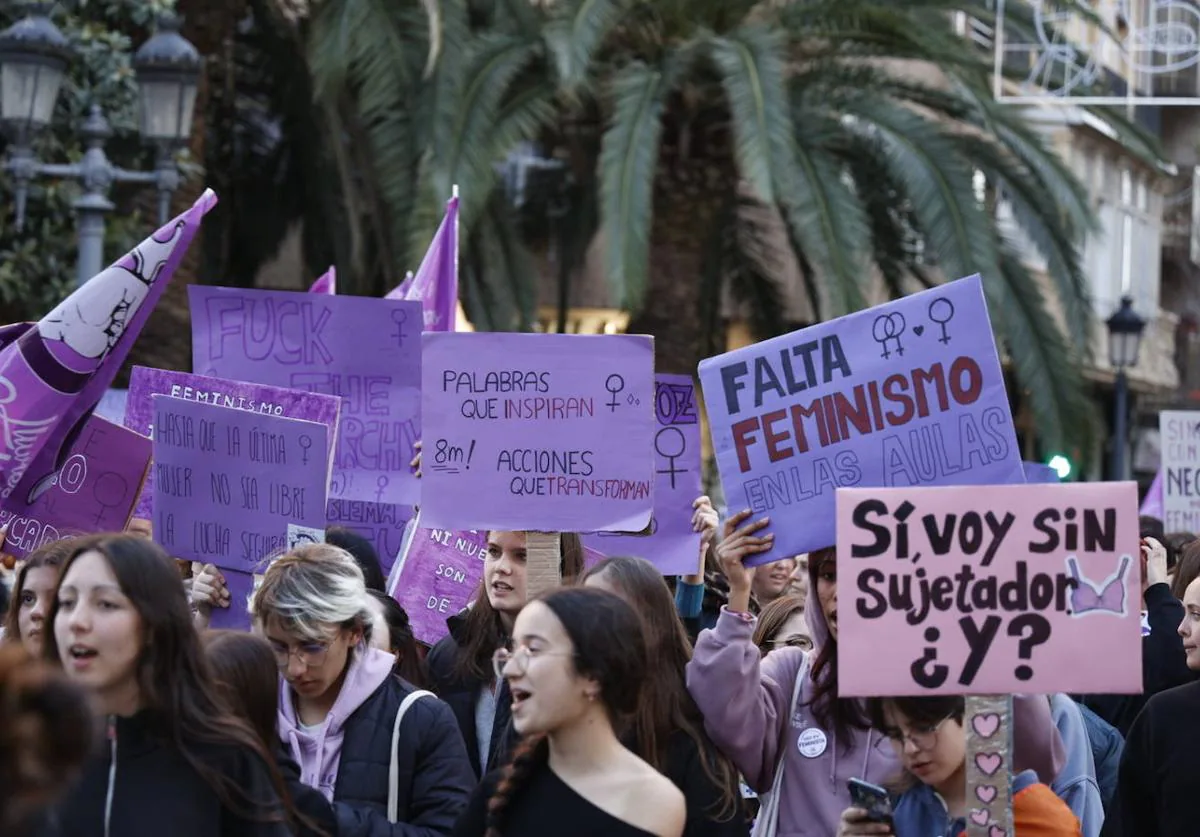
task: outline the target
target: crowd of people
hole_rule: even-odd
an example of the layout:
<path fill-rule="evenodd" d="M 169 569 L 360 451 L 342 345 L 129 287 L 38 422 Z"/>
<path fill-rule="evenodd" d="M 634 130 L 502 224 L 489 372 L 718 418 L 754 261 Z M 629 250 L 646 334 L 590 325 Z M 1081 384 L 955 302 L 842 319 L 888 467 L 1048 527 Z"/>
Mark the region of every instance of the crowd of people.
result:
<path fill-rule="evenodd" d="M 706 572 L 671 580 L 642 558 L 613 557 L 586 568 L 578 536 L 561 535 L 560 587 L 531 599 L 527 591 L 527 538 L 523 532 L 488 531 L 481 584 L 470 606 L 449 620 L 447 636 L 428 651 L 415 640 L 406 613 L 388 594 L 371 543 L 344 529 L 269 561 L 249 601 L 233 601 L 220 569 L 177 563 L 140 530 L 49 543 L 15 566 L 0 661 L 0 833 L 37 837 L 246 836 L 407 837 L 532 837 L 536 835 L 754 837 L 944 837 L 963 833 L 967 814 L 965 700 L 951 696 L 848 699 L 838 693 L 838 583 L 834 547 L 749 569 L 744 561 L 771 548 L 764 521 L 740 511 L 721 524 L 707 497 L 693 509 Z M 1180 837 L 1195 834 L 1191 807 L 1200 724 L 1191 711 L 1200 693 L 1200 542 L 1142 519 L 1143 695 L 1014 695 L 1012 766 L 1013 815 L 1018 836 Z M 214 608 L 247 607 L 254 626 L 251 632 L 207 629 Z M 849 788 L 856 782 L 885 787 L 891 800 L 886 817 L 857 805 Z"/>

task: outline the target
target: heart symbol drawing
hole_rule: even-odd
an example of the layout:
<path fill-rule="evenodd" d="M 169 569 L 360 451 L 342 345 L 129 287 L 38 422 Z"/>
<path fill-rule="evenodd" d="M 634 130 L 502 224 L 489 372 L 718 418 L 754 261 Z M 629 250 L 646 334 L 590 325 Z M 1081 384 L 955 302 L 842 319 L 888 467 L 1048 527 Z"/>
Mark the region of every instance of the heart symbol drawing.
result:
<path fill-rule="evenodd" d="M 996 798 L 997 790 L 995 786 L 987 785 L 976 786 L 975 793 L 978 799 L 985 804 L 990 804 Z"/>
<path fill-rule="evenodd" d="M 979 770 L 988 776 L 994 775 L 1000 767 L 1003 761 L 1001 755 L 997 753 L 980 753 L 975 756 L 975 763 Z"/>
<path fill-rule="evenodd" d="M 989 837 L 1006 837 L 1006 832 L 1002 827 L 993 825 L 989 829 L 988 833 Z"/>
<path fill-rule="evenodd" d="M 924 331 L 924 326 L 918 325 L 913 328 L 913 332 L 918 336 L 922 335 Z"/>
<path fill-rule="evenodd" d="M 982 809 L 974 809 L 970 812 L 969 816 L 972 822 L 977 825 L 982 826 L 987 824 L 989 819 L 989 811 Z"/>
<path fill-rule="evenodd" d="M 976 714 L 972 719 L 972 726 L 976 734 L 984 738 L 989 738 L 993 736 L 999 728 L 1001 719 L 999 715 L 995 713 Z"/>

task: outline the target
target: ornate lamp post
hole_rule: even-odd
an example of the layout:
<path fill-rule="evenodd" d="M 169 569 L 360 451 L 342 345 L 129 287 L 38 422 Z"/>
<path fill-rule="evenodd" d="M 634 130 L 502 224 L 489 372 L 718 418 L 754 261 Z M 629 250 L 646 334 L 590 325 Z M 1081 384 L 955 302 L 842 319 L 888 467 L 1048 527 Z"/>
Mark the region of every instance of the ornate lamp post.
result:
<path fill-rule="evenodd" d="M 1108 330 L 1110 364 L 1116 372 L 1113 430 L 1113 444 L 1111 454 L 1111 473 L 1114 480 L 1126 479 L 1125 449 L 1128 432 L 1127 428 L 1128 410 L 1128 384 L 1125 369 L 1136 366 L 1139 356 L 1140 342 L 1147 322 L 1133 309 L 1131 296 L 1123 296 L 1119 309 L 1105 322 Z"/>
<path fill-rule="evenodd" d="M 103 148 L 112 131 L 100 107 L 94 103 L 79 130 L 85 146 L 83 157 L 76 163 L 46 163 L 37 158 L 32 146 L 34 138 L 49 125 L 71 53 L 67 39 L 49 18 L 50 3 L 35 2 L 26 17 L 0 33 L 0 127 L 11 139 L 9 155 L 3 167 L 13 176 L 17 228 L 22 229 L 30 183 L 37 177 L 76 179 L 84 189 L 73 205 L 78 212 L 79 252 L 77 281 L 81 284 L 104 268 L 103 242 L 106 216 L 114 207 L 107 197 L 113 182 L 152 185 L 159 191 L 159 223 L 167 221 L 171 194 L 180 184 L 180 174 L 172 156 L 189 139 L 202 60 L 194 47 L 179 34 L 180 19 L 170 14 L 159 17 L 155 33 L 133 56 L 140 97 L 140 131 L 143 138 L 157 148 L 157 162 L 154 171 L 127 170 L 111 164 Z"/>
<path fill-rule="evenodd" d="M 534 142 L 524 142 L 510 153 L 502 168 L 506 191 L 511 205 L 518 211 L 530 204 L 543 206 L 551 226 L 551 233 L 554 243 L 551 254 L 558 264 L 558 284 L 557 333 L 566 333 L 569 306 L 570 276 L 563 245 L 564 232 L 563 220 L 570 208 L 567 192 L 571 177 L 565 163 L 557 158 L 543 156 Z"/>

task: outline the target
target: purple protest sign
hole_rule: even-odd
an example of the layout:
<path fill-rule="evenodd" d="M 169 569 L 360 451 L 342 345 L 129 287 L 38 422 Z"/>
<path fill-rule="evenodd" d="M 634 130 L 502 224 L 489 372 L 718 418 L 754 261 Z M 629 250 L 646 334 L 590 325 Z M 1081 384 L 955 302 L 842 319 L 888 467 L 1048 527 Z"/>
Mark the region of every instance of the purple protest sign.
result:
<path fill-rule="evenodd" d="M 1060 483 L 1061 480 L 1056 470 L 1047 465 L 1035 462 L 1023 461 L 1022 464 L 1025 482 L 1029 484 L 1053 484 Z"/>
<path fill-rule="evenodd" d="M 446 618 L 462 610 L 477 591 L 482 577 L 487 550 L 486 532 L 480 531 L 453 531 L 416 528 L 392 595 L 408 612 L 415 638 L 431 646 L 448 634 Z"/>
<path fill-rule="evenodd" d="M 132 371 L 125 412 L 125 426 L 147 436 L 152 436 L 153 418 L 153 396 L 160 394 L 234 409 L 317 422 L 328 426 L 330 454 L 336 437 L 341 400 L 334 396 L 159 369 L 135 366 Z M 152 513 L 153 476 L 152 472 L 147 475 L 145 485 L 134 516 L 149 519 Z"/>
<path fill-rule="evenodd" d="M 425 423 L 437 433 L 423 443 L 421 514 L 426 528 L 458 530 L 641 531 L 649 524 L 653 505 L 654 440 L 653 341 L 651 337 L 489 333 L 427 333 L 423 335 L 422 411 Z"/>
<path fill-rule="evenodd" d="M 421 303 L 296 292 L 248 290 L 190 285 L 194 370 L 203 374 L 343 397 L 330 496 L 343 499 L 416 505 L 421 488 L 410 466 L 420 434 Z"/>
<path fill-rule="evenodd" d="M 699 372 L 728 508 L 770 515 L 775 548 L 746 563 L 756 565 L 835 544 L 835 490 L 840 487 L 1006 484 L 1025 481 L 1000 365 L 979 277 L 974 276 L 700 362 Z"/>
<path fill-rule="evenodd" d="M 413 507 L 394 504 L 374 503 L 362 501 L 330 499 L 327 505 L 327 527 L 341 526 L 356 533 L 371 542 L 376 551 L 384 576 L 387 577 L 399 554 L 403 541 L 406 526 L 416 513 Z"/>
<path fill-rule="evenodd" d="M 50 542 L 83 534 L 124 530 L 150 463 L 152 448 L 150 439 L 94 414 L 84 424 L 78 436 L 68 449 L 64 463 L 51 480 L 43 481 L 35 495 L 11 499 L 0 515 L 0 525 L 9 527 L 2 550 L 19 558 Z"/>
<path fill-rule="evenodd" d="M 251 573 L 225 568 L 221 572 L 230 595 L 230 607 L 212 607 L 208 628 L 249 631 L 252 625 L 252 619 L 249 608 L 249 600 L 254 591 L 255 576 Z"/>
<path fill-rule="evenodd" d="M 323 424 L 223 407 L 162 395 L 154 395 L 154 539 L 176 558 L 212 563 L 222 568 L 253 572 L 262 561 L 301 542 L 323 542 L 325 524 L 328 430 Z"/>
<path fill-rule="evenodd" d="M 701 436 L 694 384 L 689 376 L 660 374 L 655 376 L 655 411 L 658 425 L 654 439 L 654 450 L 656 477 L 654 489 L 654 516 L 646 534 L 594 533 L 584 536 L 584 543 L 606 555 L 641 557 L 654 563 L 664 575 L 684 575 L 697 572 L 700 565 L 700 535 L 692 530 L 693 503 L 702 492 L 701 453 Z"/>

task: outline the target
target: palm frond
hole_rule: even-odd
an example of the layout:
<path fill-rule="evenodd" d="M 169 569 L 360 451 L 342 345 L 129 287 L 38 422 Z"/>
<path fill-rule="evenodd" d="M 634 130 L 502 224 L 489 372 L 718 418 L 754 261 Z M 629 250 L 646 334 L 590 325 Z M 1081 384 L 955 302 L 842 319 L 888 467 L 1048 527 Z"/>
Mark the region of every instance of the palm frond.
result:
<path fill-rule="evenodd" d="M 575 93 L 584 82 L 592 62 L 593 55 L 613 28 L 620 20 L 629 4 L 628 0 L 559 0 L 553 7 L 552 18 L 544 28 L 545 41 L 554 60 L 561 89 L 570 94 Z"/>

